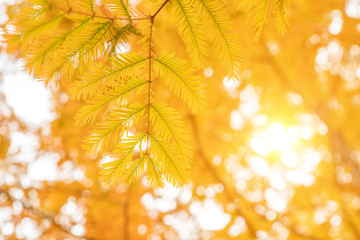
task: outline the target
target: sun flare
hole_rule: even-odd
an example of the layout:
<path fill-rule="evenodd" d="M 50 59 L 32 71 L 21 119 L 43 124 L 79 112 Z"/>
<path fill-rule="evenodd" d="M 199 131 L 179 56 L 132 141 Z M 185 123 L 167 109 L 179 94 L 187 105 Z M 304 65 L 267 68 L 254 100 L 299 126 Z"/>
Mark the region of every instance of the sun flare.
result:
<path fill-rule="evenodd" d="M 281 122 L 269 123 L 264 129 L 256 130 L 253 135 L 249 142 L 250 146 L 254 152 L 264 157 L 265 157 L 272 153 L 278 153 L 283 155 L 295 154 L 294 149 L 300 141 L 300 135 L 299 128 L 295 126 L 285 127 Z"/>

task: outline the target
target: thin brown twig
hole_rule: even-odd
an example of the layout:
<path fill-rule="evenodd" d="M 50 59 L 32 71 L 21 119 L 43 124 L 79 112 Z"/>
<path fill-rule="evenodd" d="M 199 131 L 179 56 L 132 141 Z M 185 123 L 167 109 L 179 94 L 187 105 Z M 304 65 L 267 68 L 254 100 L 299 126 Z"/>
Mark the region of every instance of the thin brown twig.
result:
<path fill-rule="evenodd" d="M 113 17 L 113 18 L 106 16 L 101 16 L 94 14 L 92 14 L 84 12 L 74 10 L 70 8 L 67 10 L 60 8 L 54 8 L 52 9 L 62 11 L 69 14 L 73 13 L 90 17 L 94 18 L 98 18 L 110 20 L 121 20 L 134 21 L 143 20 L 147 20 L 150 18 L 148 17 L 135 18 L 121 17 Z"/>
<path fill-rule="evenodd" d="M 149 61 L 148 78 L 148 84 L 147 103 L 147 130 L 146 135 L 147 133 L 147 139 L 146 154 L 149 155 L 150 129 L 150 117 L 151 99 L 151 93 L 152 73 L 152 34 L 154 23 L 155 18 L 158 14 L 169 1 L 170 0 L 165 0 L 161 6 L 159 8 L 153 15 L 149 16 L 149 18 L 151 22 L 149 38 L 149 43 L 148 57 Z"/>
<path fill-rule="evenodd" d="M 148 56 L 149 60 L 148 79 L 148 83 L 147 104 L 147 139 L 146 154 L 149 155 L 149 151 L 150 133 L 150 117 L 151 99 L 151 92 L 152 74 L 152 49 L 151 51 L 152 45 L 152 30 L 154 22 L 154 17 L 151 17 L 151 23 L 149 39 L 149 54 Z"/>
<path fill-rule="evenodd" d="M 162 5 L 160 7 L 155 13 L 155 14 L 152 15 L 152 18 L 155 18 L 156 16 L 169 1 L 170 3 L 170 0 L 165 0 L 167 1 L 164 1 Z"/>

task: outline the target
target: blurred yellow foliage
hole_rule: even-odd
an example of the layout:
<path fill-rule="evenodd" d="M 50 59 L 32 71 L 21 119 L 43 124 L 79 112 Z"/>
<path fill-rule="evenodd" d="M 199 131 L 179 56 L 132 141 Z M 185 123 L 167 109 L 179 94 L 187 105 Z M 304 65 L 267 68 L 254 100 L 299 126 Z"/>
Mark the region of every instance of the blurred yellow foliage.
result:
<path fill-rule="evenodd" d="M 56 119 L 35 127 L 22 118 L 7 92 L 11 71 L 1 67 L 0 103 L 0 214 L 0 239 L 116 239 L 133 240 L 152 239 L 337 239 L 360 240 L 360 57 L 360 26 L 359 4 L 352 0 L 337 1 L 243 0 L 216 0 L 132 1 L 112 0 L 96 1 L 29 0 L 6 6 L 8 18 L 1 29 L 5 50 L 25 62 L 25 69 L 37 79 L 44 80 L 51 91 Z M 103 180 L 116 183 L 108 185 L 98 179 Z"/>

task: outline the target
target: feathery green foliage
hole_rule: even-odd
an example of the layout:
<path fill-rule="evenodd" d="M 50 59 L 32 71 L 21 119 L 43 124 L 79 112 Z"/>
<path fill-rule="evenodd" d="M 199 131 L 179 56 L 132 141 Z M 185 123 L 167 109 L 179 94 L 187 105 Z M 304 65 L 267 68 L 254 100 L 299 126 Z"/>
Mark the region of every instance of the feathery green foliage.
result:
<path fill-rule="evenodd" d="M 215 48 L 217 53 L 223 61 L 223 65 L 224 65 L 230 77 L 240 78 L 239 77 L 242 59 L 241 48 L 240 49 L 241 44 L 240 35 L 234 31 L 235 27 L 230 16 L 221 0 L 200 0 L 196 1 L 193 1 L 196 10 L 200 17 L 202 25 Z"/>
<path fill-rule="evenodd" d="M 110 112 L 119 106 L 125 106 L 129 101 L 130 94 L 134 94 L 138 95 L 144 92 L 144 88 L 148 82 L 140 78 L 135 77 L 128 80 L 119 81 L 118 85 L 112 87 L 108 87 L 106 92 L 101 93 L 101 92 L 96 95 L 94 100 L 87 105 L 81 108 L 76 116 L 77 124 L 85 125 L 85 124 L 89 123 L 93 124 L 99 112 L 107 106 L 106 112 Z"/>
<path fill-rule="evenodd" d="M 124 173 L 124 182 L 131 184 L 133 183 L 144 173 L 145 169 L 145 162 L 148 158 L 148 155 L 144 155 L 140 158 L 135 160 L 129 164 L 125 172 Z"/>
<path fill-rule="evenodd" d="M 176 26 L 179 34 L 186 46 L 193 64 L 197 67 L 204 66 L 206 62 L 205 57 L 207 54 L 205 38 L 204 30 L 202 28 L 197 14 L 194 9 L 191 5 L 189 0 L 174 0 L 173 6 L 172 8 Z"/>
<path fill-rule="evenodd" d="M 65 84 L 73 98 L 84 100 L 87 104 L 80 109 L 76 116 L 76 123 L 82 125 L 95 124 L 82 146 L 91 154 L 99 154 L 110 151 L 114 160 L 103 164 L 100 176 L 107 183 L 118 181 L 131 184 L 146 171 L 149 184 L 155 188 L 164 187 L 164 179 L 178 187 L 190 182 L 190 169 L 193 153 L 191 142 L 191 135 L 186 129 L 178 111 L 164 102 L 158 102 L 153 82 L 160 80 L 180 99 L 185 103 L 193 113 L 205 105 L 204 84 L 200 76 L 193 73 L 207 65 L 208 47 L 213 47 L 227 72 L 229 77 L 239 79 L 241 72 L 241 47 L 240 34 L 236 29 L 225 5 L 222 0 L 165 0 L 150 14 L 132 8 L 131 2 L 127 0 L 104 0 L 99 4 L 92 0 L 76 0 L 72 1 L 52 0 L 31 0 L 29 5 L 24 5 L 8 23 L 13 28 L 5 33 L 9 52 L 17 53 L 25 59 L 27 68 L 38 78 L 46 81 L 55 80 Z M 170 4 L 175 27 L 188 52 L 190 61 L 177 57 L 174 53 L 162 51 L 154 42 L 156 17 Z M 235 7 L 249 14 L 258 38 L 265 23 L 269 0 L 239 0 Z M 276 0 L 275 9 L 276 20 L 279 31 L 284 32 L 287 22 L 285 15 L 289 0 Z M 138 46 L 130 46 L 139 51 L 125 52 L 120 49 L 126 44 L 129 36 L 139 38 Z"/>
<path fill-rule="evenodd" d="M 152 146 L 151 150 L 153 155 L 155 159 L 159 159 L 160 165 L 160 169 L 164 172 L 166 180 L 171 183 L 175 186 L 181 186 L 185 184 L 189 183 L 190 178 L 189 177 L 190 173 L 189 172 L 189 162 L 185 161 L 179 157 L 175 149 L 165 142 L 155 136 L 151 135 L 150 141 Z"/>
<path fill-rule="evenodd" d="M 119 109 L 112 111 L 108 119 L 105 119 L 102 123 L 98 123 L 95 127 L 91 133 L 84 142 L 84 148 L 88 150 L 91 153 L 95 153 L 99 151 L 107 146 L 109 140 L 112 136 L 116 138 L 114 142 L 117 142 L 117 138 L 121 137 L 126 129 L 127 125 L 128 127 L 132 119 L 135 123 L 141 115 L 142 116 L 147 106 L 143 104 L 135 104 L 124 107 Z"/>
<path fill-rule="evenodd" d="M 36 43 L 36 46 L 40 46 L 37 48 L 33 48 L 29 53 L 27 59 L 29 65 L 36 69 L 41 69 L 45 63 L 56 57 L 57 54 L 59 54 L 59 48 L 64 45 L 68 45 L 71 39 L 77 39 L 83 32 L 85 27 L 92 18 L 86 18 L 80 21 L 73 29 L 63 35 L 56 38 L 44 44 L 41 42 Z M 42 44 L 42 47 L 39 45 Z"/>
<path fill-rule="evenodd" d="M 279 32 L 283 35 L 285 33 L 288 22 L 286 16 L 285 17 L 286 11 L 286 7 L 287 1 L 285 0 L 277 0 L 276 3 L 276 9 L 274 10 L 276 17 L 276 25 L 278 32 Z"/>
<path fill-rule="evenodd" d="M 155 73 L 159 75 L 162 80 L 173 90 L 176 96 L 177 96 L 187 104 L 191 110 L 195 112 L 198 108 L 204 104 L 204 94 L 203 96 L 204 88 L 203 84 L 201 81 L 199 76 L 192 74 L 193 70 L 189 64 L 186 61 L 176 57 L 174 53 L 168 53 L 164 52 L 157 57 L 153 59 L 154 69 Z"/>
<path fill-rule="evenodd" d="M 246 12 L 252 23 L 252 25 L 255 31 L 255 39 L 258 40 L 260 36 L 262 30 L 267 21 L 267 14 L 270 0 L 240 0 L 236 2 L 235 6 L 239 11 Z M 284 34 L 286 30 L 288 24 L 286 16 L 286 9 L 288 4 L 290 4 L 291 0 L 273 0 L 275 7 L 273 11 L 275 15 L 275 25 L 278 31 L 282 34 Z"/>
<path fill-rule="evenodd" d="M 92 96 L 93 96 L 102 80 L 105 80 L 107 85 L 112 85 L 116 84 L 116 81 L 124 78 L 124 76 L 132 76 L 138 74 L 143 67 L 145 66 L 147 59 L 139 54 L 133 53 L 125 53 L 118 56 L 114 56 L 109 59 L 110 66 L 102 63 L 97 64 L 95 67 L 89 69 L 86 73 L 81 76 L 79 80 L 74 83 L 71 90 L 71 94 L 78 99 L 82 96 L 84 100 Z"/>
<path fill-rule="evenodd" d="M 159 165 L 156 161 L 156 160 L 151 157 L 150 155 L 146 155 L 147 157 L 147 169 L 148 181 L 151 186 L 155 188 L 160 188 L 164 187 L 164 180 L 162 176 L 161 175 L 161 171 Z"/>
<path fill-rule="evenodd" d="M 191 162 L 192 150 L 188 142 L 191 138 L 190 139 L 190 134 L 184 127 L 184 123 L 182 122 L 176 109 L 169 107 L 163 103 L 158 104 L 152 104 L 150 110 L 151 122 L 154 126 L 153 130 L 155 135 L 160 136 L 164 136 L 163 139 L 166 142 L 173 143 L 175 146 L 175 148 L 179 153 L 182 159 L 185 159 Z"/>
<path fill-rule="evenodd" d="M 73 74 L 75 68 L 80 67 L 84 68 L 93 60 L 99 58 L 105 50 L 105 45 L 106 41 L 109 37 L 110 29 L 113 24 L 113 20 L 106 20 L 104 21 L 100 21 L 96 23 L 92 23 L 88 24 L 81 35 L 80 39 L 78 39 L 72 43 L 70 48 L 69 48 L 64 52 L 60 53 L 60 55 L 57 60 L 58 64 L 55 64 L 49 68 L 47 79 L 55 78 L 56 79 L 64 78 L 67 79 L 72 78 Z"/>
<path fill-rule="evenodd" d="M 129 8 L 130 8 L 128 0 L 104 0 L 103 3 L 105 6 L 106 7 L 115 13 L 115 15 L 128 17 L 129 19 L 131 18 Z"/>
<path fill-rule="evenodd" d="M 145 138 L 147 134 L 138 134 L 134 136 L 131 136 L 125 139 L 122 139 L 121 143 L 117 146 L 116 150 L 112 153 L 112 157 L 117 158 L 117 160 L 102 165 L 102 171 L 100 172 L 100 176 L 106 183 L 114 182 L 120 178 L 122 181 L 125 176 L 124 171 L 126 171 L 128 164 L 132 161 L 132 157 L 137 145 L 138 147 Z"/>

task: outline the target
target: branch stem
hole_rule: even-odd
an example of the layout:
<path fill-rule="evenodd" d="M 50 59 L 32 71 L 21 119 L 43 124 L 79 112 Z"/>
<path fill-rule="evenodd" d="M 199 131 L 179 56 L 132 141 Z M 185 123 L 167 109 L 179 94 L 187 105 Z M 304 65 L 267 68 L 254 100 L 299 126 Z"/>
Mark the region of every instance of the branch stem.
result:
<path fill-rule="evenodd" d="M 110 20 L 125 20 L 130 22 L 133 21 L 142 20 L 146 20 L 150 18 L 148 17 L 133 18 L 123 17 L 116 17 L 116 16 L 112 18 L 107 16 L 101 16 L 97 15 L 94 13 L 88 13 L 74 10 L 70 8 L 68 10 L 60 8 L 54 8 L 52 9 L 61 11 L 66 12 L 69 14 L 73 13 L 81 15 L 88 16 L 94 18 L 98 18 Z"/>
<path fill-rule="evenodd" d="M 152 31 L 154 21 L 154 17 L 151 17 L 150 19 L 151 23 L 149 39 L 149 51 L 148 56 L 149 60 L 148 79 L 148 93 L 147 98 L 148 96 L 147 103 L 147 139 L 146 154 L 149 155 L 149 150 L 150 132 L 150 117 L 151 99 L 151 92 L 152 74 Z"/>
<path fill-rule="evenodd" d="M 170 0 L 165 0 L 167 1 L 164 1 L 162 5 L 160 7 L 155 13 L 156 14 L 152 15 L 152 18 L 155 18 L 156 16 L 169 1 L 170 3 Z"/>
<path fill-rule="evenodd" d="M 151 21 L 150 31 L 148 44 L 149 44 L 148 56 L 149 62 L 148 77 L 148 81 L 147 110 L 147 137 L 146 154 L 149 155 L 149 151 L 150 131 L 150 117 L 151 99 L 151 93 L 152 73 L 152 50 L 153 52 L 152 45 L 152 34 L 154 23 L 155 18 L 158 14 L 163 8 L 170 0 L 165 0 L 161 6 L 159 8 L 154 14 L 149 16 L 149 20 Z"/>

